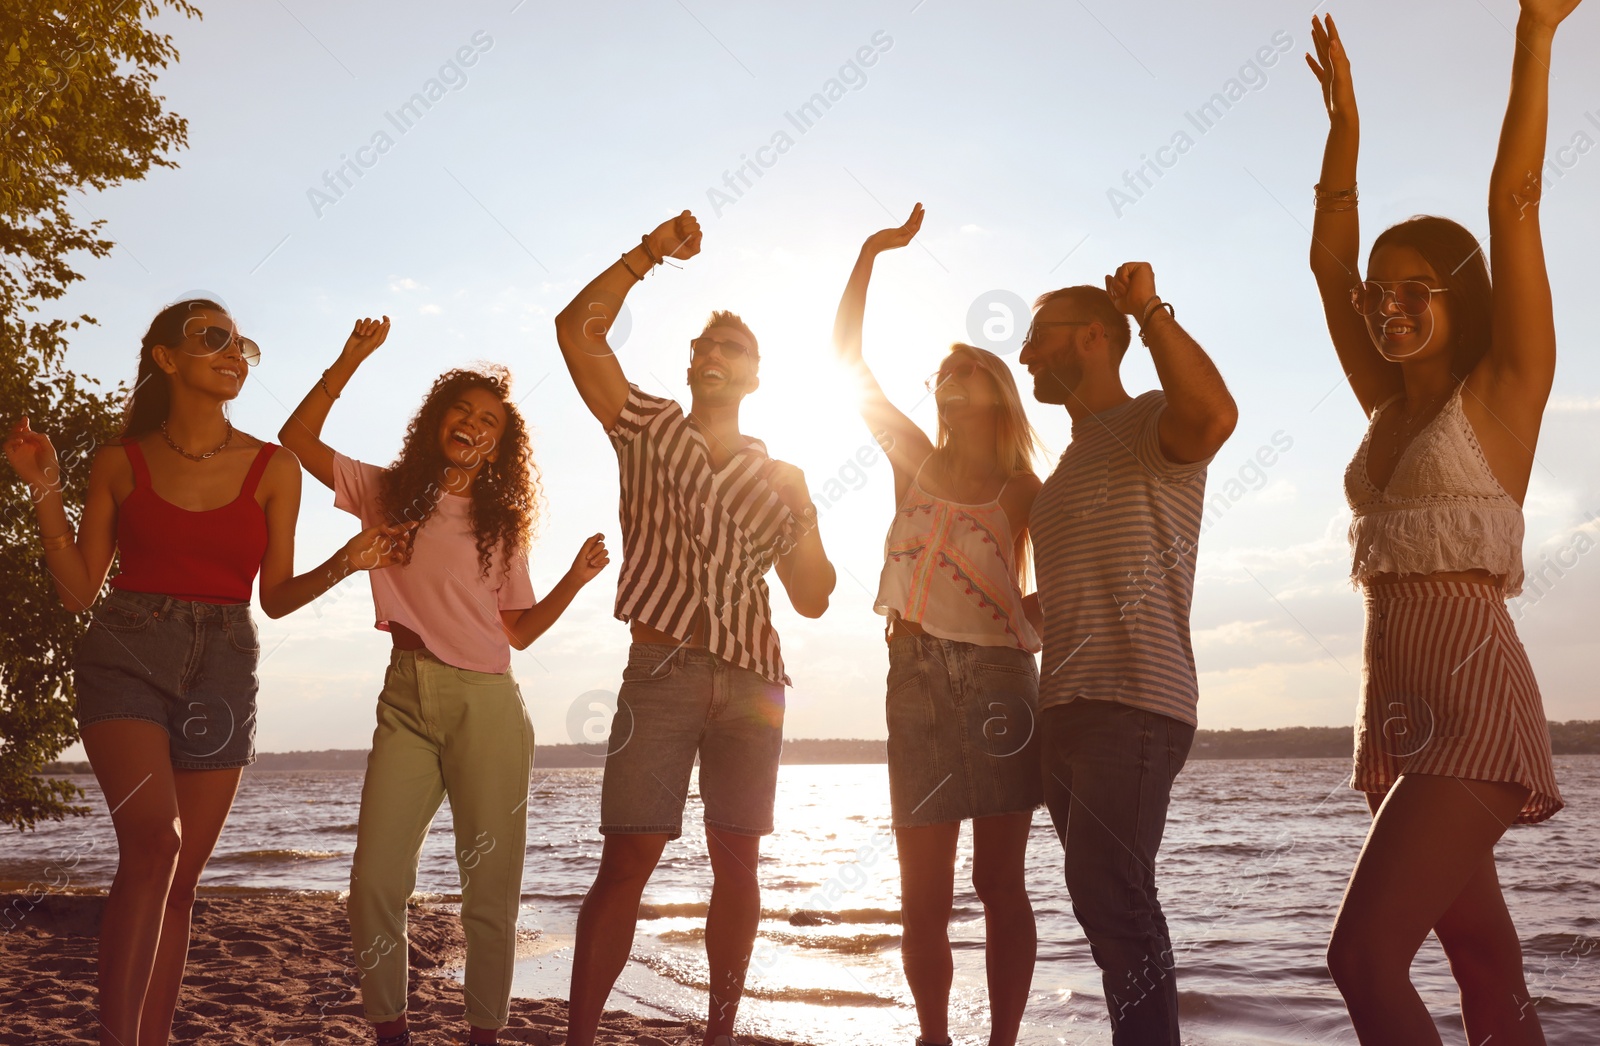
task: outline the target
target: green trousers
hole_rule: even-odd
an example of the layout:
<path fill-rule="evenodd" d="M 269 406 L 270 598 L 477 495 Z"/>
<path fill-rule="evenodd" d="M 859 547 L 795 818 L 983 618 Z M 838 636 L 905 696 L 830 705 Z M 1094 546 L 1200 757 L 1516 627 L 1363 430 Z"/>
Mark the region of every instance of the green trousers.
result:
<path fill-rule="evenodd" d="M 363 786 L 348 908 L 365 1015 L 373 1023 L 395 1020 L 405 1012 L 407 1001 L 407 901 L 414 890 L 420 854 L 430 826 L 445 794 L 450 800 L 462 899 L 461 916 L 467 948 L 465 982 L 467 1020 L 476 1027 L 499 1029 L 507 1023 L 525 850 L 528 789 L 534 749 L 533 730 L 511 671 L 496 675 L 455 668 L 422 651 L 395 651 L 392 655 L 377 709 L 377 722 Z"/>

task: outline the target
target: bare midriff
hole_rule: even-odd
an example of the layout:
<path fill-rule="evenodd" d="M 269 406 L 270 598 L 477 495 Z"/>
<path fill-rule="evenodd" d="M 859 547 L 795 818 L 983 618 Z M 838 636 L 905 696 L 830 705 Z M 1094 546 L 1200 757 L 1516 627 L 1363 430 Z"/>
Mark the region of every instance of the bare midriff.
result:
<path fill-rule="evenodd" d="M 637 643 L 665 645 L 674 647 L 705 648 L 708 644 L 707 630 L 703 620 L 697 620 L 687 640 L 678 638 L 658 629 L 637 621 L 630 622 L 631 637 L 633 642 Z"/>
<path fill-rule="evenodd" d="M 890 616 L 886 631 L 886 639 L 891 642 L 897 635 L 904 634 L 923 636 L 927 634 L 922 626 L 918 622 L 904 618 L 895 614 Z"/>
<path fill-rule="evenodd" d="M 1363 581 L 1369 585 L 1382 585 L 1431 581 L 1452 582 L 1487 585 L 1492 587 L 1503 588 L 1505 583 L 1505 577 L 1482 569 L 1463 571 L 1443 571 L 1424 574 L 1399 574 L 1390 572 L 1371 575 Z"/>

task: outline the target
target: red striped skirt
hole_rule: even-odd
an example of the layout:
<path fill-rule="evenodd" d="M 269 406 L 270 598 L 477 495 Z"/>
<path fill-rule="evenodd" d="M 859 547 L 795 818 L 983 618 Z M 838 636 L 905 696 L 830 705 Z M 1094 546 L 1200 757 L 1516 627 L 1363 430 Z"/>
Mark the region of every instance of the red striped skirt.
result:
<path fill-rule="evenodd" d="M 1534 675 L 1498 587 L 1440 580 L 1367 585 L 1363 680 L 1355 736 L 1355 764 L 1351 787 L 1370 793 L 1385 793 L 1403 772 L 1522 784 L 1531 790 L 1515 822 L 1539 823 L 1564 806 L 1555 778 L 1548 727 Z"/>

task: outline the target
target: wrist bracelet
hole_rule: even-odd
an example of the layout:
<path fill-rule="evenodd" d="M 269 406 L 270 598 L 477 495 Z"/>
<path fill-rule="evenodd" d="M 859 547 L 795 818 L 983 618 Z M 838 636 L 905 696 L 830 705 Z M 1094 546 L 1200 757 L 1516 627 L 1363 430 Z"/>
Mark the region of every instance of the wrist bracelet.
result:
<path fill-rule="evenodd" d="M 644 275 L 638 273 L 633 270 L 631 265 L 628 260 L 628 252 L 624 252 L 619 259 L 624 266 L 635 279 L 637 281 L 643 281 Z"/>
<path fill-rule="evenodd" d="M 46 551 L 52 551 L 64 549 L 72 545 L 75 539 L 75 534 L 71 529 L 63 534 L 50 537 L 41 537 L 41 546 Z"/>
<path fill-rule="evenodd" d="M 1147 324 L 1153 312 L 1158 309 L 1166 309 L 1171 316 L 1175 317 L 1175 311 L 1170 304 L 1160 299 L 1159 295 L 1155 295 L 1147 302 L 1139 322 L 1141 329 Z"/>
<path fill-rule="evenodd" d="M 1147 327 L 1148 321 L 1155 312 L 1163 308 L 1175 322 L 1175 309 L 1171 304 L 1161 300 L 1156 295 L 1147 305 L 1140 323 L 1139 339 L 1147 348 L 1149 345 Z"/>
<path fill-rule="evenodd" d="M 318 385 L 330 399 L 336 400 L 339 398 L 339 394 L 333 392 L 326 381 L 328 371 L 326 368 L 319 379 Z"/>
<path fill-rule="evenodd" d="M 653 267 L 662 263 L 662 259 L 655 254 L 650 245 L 648 233 L 641 237 L 641 245 L 645 252 Z"/>

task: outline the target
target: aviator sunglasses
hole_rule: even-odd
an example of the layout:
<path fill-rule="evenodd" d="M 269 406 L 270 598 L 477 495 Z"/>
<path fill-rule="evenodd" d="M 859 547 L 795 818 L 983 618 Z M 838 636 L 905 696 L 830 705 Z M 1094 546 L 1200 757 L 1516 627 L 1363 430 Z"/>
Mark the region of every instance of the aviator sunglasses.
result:
<path fill-rule="evenodd" d="M 230 344 L 237 342 L 242 359 L 250 366 L 256 365 L 260 358 L 260 347 L 252 340 L 238 335 L 235 331 L 218 326 L 208 326 L 202 330 L 191 333 L 189 337 L 199 338 L 207 351 L 198 353 L 189 353 L 193 355 L 214 355 L 228 348 Z"/>
<path fill-rule="evenodd" d="M 1392 297 L 1402 314 L 1413 317 L 1419 316 L 1428 309 L 1432 295 L 1448 292 L 1449 288 L 1434 288 L 1419 280 L 1387 281 L 1368 281 L 1361 283 L 1351 289 L 1351 305 L 1362 316 L 1374 316 L 1383 309 L 1386 298 Z"/>

